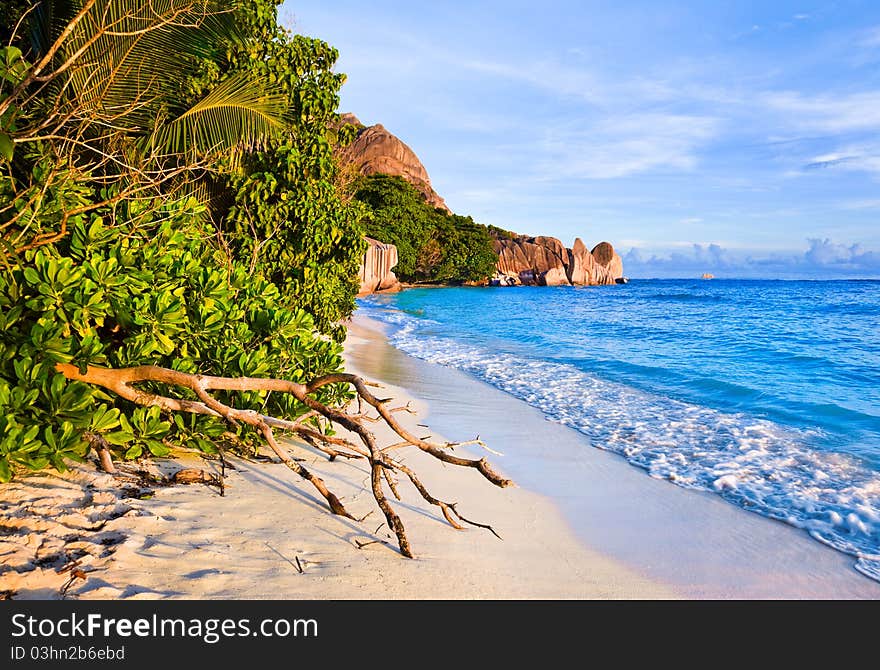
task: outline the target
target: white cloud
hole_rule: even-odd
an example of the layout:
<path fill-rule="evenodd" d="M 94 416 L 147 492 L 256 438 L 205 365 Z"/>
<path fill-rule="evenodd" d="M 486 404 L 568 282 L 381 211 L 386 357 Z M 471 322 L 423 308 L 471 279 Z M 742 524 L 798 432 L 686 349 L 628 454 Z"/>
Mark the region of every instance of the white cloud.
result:
<path fill-rule="evenodd" d="M 835 169 L 870 173 L 880 177 L 880 144 L 865 143 L 848 145 L 832 152 L 816 156 L 808 160 L 805 166 L 806 169 Z"/>
<path fill-rule="evenodd" d="M 880 255 L 873 252 L 866 252 L 859 243 L 848 245 L 836 243 L 829 239 L 822 239 L 814 238 L 808 240 L 810 247 L 804 256 L 807 263 L 821 268 L 833 267 L 854 268 L 869 267 L 875 270 L 880 270 Z"/>
<path fill-rule="evenodd" d="M 543 159 L 539 164 L 540 171 L 549 174 L 588 179 L 612 179 L 655 170 L 689 171 L 695 168 L 699 160 L 699 150 L 719 132 L 719 120 L 709 117 L 653 113 L 642 113 L 616 117 L 606 117 L 593 123 L 549 129 L 541 146 Z"/>
<path fill-rule="evenodd" d="M 770 109 L 787 114 L 791 124 L 802 129 L 831 133 L 880 129 L 880 91 L 868 91 L 836 96 L 827 95 L 809 96 L 793 91 L 767 93 L 759 98 Z"/>
<path fill-rule="evenodd" d="M 757 256 L 745 251 L 730 250 L 718 244 L 691 244 L 688 249 L 674 251 L 664 254 L 653 254 L 649 256 L 639 248 L 633 248 L 623 256 L 625 272 L 630 276 L 641 277 L 678 277 L 697 276 L 704 272 L 711 272 L 720 277 L 796 278 L 843 277 L 880 277 L 880 253 L 865 250 L 860 244 L 842 244 L 826 238 L 812 238 L 807 240 L 808 248 L 803 253 L 773 253 Z"/>

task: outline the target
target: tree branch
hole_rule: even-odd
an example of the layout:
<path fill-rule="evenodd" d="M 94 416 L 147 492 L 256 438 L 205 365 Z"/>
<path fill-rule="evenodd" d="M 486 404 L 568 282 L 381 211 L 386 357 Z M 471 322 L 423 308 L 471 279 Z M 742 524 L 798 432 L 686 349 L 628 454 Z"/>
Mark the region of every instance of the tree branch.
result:
<path fill-rule="evenodd" d="M 233 378 L 191 374 L 155 366 L 143 366 L 115 369 L 88 366 L 84 373 L 72 364 L 58 363 L 55 369 L 66 378 L 100 386 L 138 405 L 157 406 L 168 412 L 186 412 L 222 418 L 233 425 L 246 424 L 257 430 L 272 450 L 285 465 L 312 484 L 324 497 L 333 513 L 353 519 L 336 495 L 329 491 L 323 481 L 294 460 L 276 441 L 272 428 L 293 431 L 308 440 L 347 448 L 352 454 L 325 447 L 320 449 L 331 457 L 366 458 L 370 465 L 370 486 L 376 503 L 384 514 L 389 527 L 396 535 L 401 553 L 410 558 L 413 554 L 402 522 L 383 492 L 383 480 L 388 484 L 396 498 L 401 499 L 391 473 L 396 471 L 405 474 L 427 502 L 439 508 L 447 521 L 456 529 L 463 529 L 459 521 L 489 530 L 497 536 L 491 526 L 470 521 L 459 514 L 454 503 L 447 503 L 433 496 L 410 468 L 387 455 L 388 447 L 380 449 L 372 432 L 364 425 L 368 420 L 362 415 L 351 415 L 317 401 L 310 396 L 328 384 L 346 384 L 354 387 L 358 399 L 374 407 L 387 425 L 405 441 L 390 445 L 395 449 L 407 445 L 415 446 L 443 462 L 476 469 L 489 481 L 501 487 L 510 486 L 512 482 L 495 473 L 485 459 L 469 459 L 451 455 L 445 451 L 463 443 L 434 444 L 412 435 L 394 418 L 394 410 L 386 407 L 387 400 L 379 400 L 367 389 L 368 383 L 358 376 L 344 373 L 325 375 L 305 384 L 270 378 Z M 288 393 L 309 408 L 306 418 L 320 416 L 357 435 L 363 446 L 346 439 L 325 435 L 302 424 L 304 418 L 294 421 L 267 416 L 253 410 L 236 409 L 219 401 L 210 391 L 266 391 Z M 139 389 L 136 385 L 151 382 L 188 389 L 197 395 L 198 401 L 168 397 Z"/>

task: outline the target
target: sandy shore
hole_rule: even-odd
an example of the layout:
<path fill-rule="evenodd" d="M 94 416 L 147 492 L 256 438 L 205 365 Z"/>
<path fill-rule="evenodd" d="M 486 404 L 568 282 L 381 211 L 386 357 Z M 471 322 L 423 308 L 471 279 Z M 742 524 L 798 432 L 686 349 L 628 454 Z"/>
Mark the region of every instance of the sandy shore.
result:
<path fill-rule="evenodd" d="M 378 599 L 747 598 L 880 598 L 880 586 L 851 569 L 851 559 L 815 542 L 797 529 L 750 514 L 711 495 L 688 491 L 651 478 L 614 455 L 590 447 L 579 433 L 551 422 L 524 403 L 466 375 L 410 358 L 388 345 L 378 324 L 357 316 L 345 348 L 349 368 L 386 384 L 382 394 L 412 405 L 418 413 L 398 415 L 413 430 L 459 441 L 479 435 L 503 456 L 489 456 L 496 468 L 517 481 L 517 488 L 499 490 L 473 471 L 445 466 L 415 450 L 406 459 L 437 496 L 457 502 L 465 516 L 494 526 L 504 541 L 477 527 L 457 532 L 408 485 L 400 484 L 404 500 L 396 504 L 418 558 L 401 558 L 366 487 L 368 472 L 359 461 L 335 462 L 292 442 L 291 451 L 316 472 L 362 522 L 333 517 L 313 490 L 282 465 L 235 460 L 224 497 L 204 485 L 143 488 L 132 477 L 115 478 L 80 467 L 64 477 L 38 475 L 0 489 L 2 520 L 0 592 L 11 591 L 14 598 L 57 598 L 65 587 L 68 598 Z M 160 464 L 165 472 L 182 467 L 211 468 L 213 464 L 192 457 Z"/>
<path fill-rule="evenodd" d="M 586 546 L 687 598 L 810 598 L 821 599 L 880 598 L 880 584 L 858 573 L 852 566 L 854 559 L 812 540 L 806 532 L 741 509 L 712 494 L 689 490 L 652 478 L 617 455 L 594 448 L 584 434 L 547 420 L 539 410 L 462 372 L 421 361 L 394 349 L 380 336 L 386 326 L 357 315 L 350 334 L 361 339 L 357 346 L 349 348 L 349 358 L 366 375 L 402 386 L 429 405 L 431 426 L 456 441 L 479 433 L 489 445 L 505 453 L 504 458 L 494 459 L 520 486 L 543 495 L 561 511 L 571 531 Z"/>
<path fill-rule="evenodd" d="M 292 450 L 339 495 L 354 516 L 369 515 L 360 523 L 331 515 L 311 487 L 282 465 L 234 460 L 235 469 L 228 475 L 226 497 L 203 485 L 141 488 L 82 467 L 65 476 L 28 477 L 0 491 L 0 500 L 8 529 L 0 547 L 7 569 L 0 577 L 0 591 L 12 591 L 15 598 L 58 598 L 66 586 L 66 597 L 81 599 L 174 598 L 273 599 L 462 599 L 673 598 L 676 591 L 581 544 L 550 501 L 523 488 L 497 489 L 472 470 L 446 466 L 415 449 L 405 459 L 435 494 L 457 503 L 464 516 L 493 525 L 504 541 L 481 529 L 455 530 L 408 485 L 400 483 L 403 502 L 396 504 L 418 558 L 403 559 L 368 491 L 368 471 L 360 461 L 329 462 L 321 455 L 290 442 Z M 416 415 L 398 415 L 409 428 L 424 433 L 425 405 L 397 386 L 386 386 L 381 393 L 416 408 Z M 193 457 L 161 465 L 164 472 L 183 467 L 211 468 L 212 464 Z M 356 352 L 374 340 L 354 335 L 348 345 L 350 368 L 358 369 Z M 73 560 L 83 573 L 71 582 Z M 376 424 L 379 439 L 391 440 Z"/>

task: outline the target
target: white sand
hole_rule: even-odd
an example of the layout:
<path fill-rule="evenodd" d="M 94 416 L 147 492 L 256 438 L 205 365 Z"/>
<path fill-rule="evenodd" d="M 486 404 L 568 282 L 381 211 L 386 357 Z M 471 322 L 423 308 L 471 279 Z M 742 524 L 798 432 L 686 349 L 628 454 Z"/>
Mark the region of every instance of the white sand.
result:
<path fill-rule="evenodd" d="M 77 465 L 62 477 L 46 472 L 20 478 L 0 487 L 0 592 L 20 597 L 45 599 L 58 598 L 69 582 L 72 589 L 80 579 L 73 579 L 73 567 L 96 573 L 103 571 L 111 560 L 114 549 L 126 538 L 126 532 L 115 529 L 110 519 L 125 520 L 120 524 L 124 529 L 138 513 L 124 498 L 128 492 L 124 481 L 96 471 L 93 466 Z"/>
<path fill-rule="evenodd" d="M 360 523 L 331 515 L 313 489 L 281 464 L 235 461 L 237 469 L 228 475 L 226 498 L 204 485 L 156 487 L 152 499 L 138 500 L 131 482 L 80 468 L 65 477 L 40 475 L 0 488 L 3 534 L 0 538 L 0 591 L 13 591 L 16 598 L 56 598 L 71 574 L 55 571 L 77 555 L 84 573 L 66 592 L 72 598 L 472 599 L 507 598 L 880 598 L 880 585 L 853 571 L 850 558 L 818 544 L 801 531 L 741 510 L 717 498 L 653 479 L 615 455 L 593 449 L 579 433 L 545 420 L 536 409 L 464 374 L 418 361 L 390 347 L 372 321 L 356 318 L 347 347 L 348 368 L 395 385 L 382 392 L 404 402 L 413 397 L 418 416 L 399 415 L 411 428 L 426 432 L 425 419 L 449 439 L 466 440 L 478 433 L 504 457 L 489 456 L 497 468 L 521 486 L 498 490 L 474 471 L 441 464 L 415 450 L 407 459 L 437 497 L 457 502 L 464 516 L 495 526 L 503 541 L 478 528 L 456 531 L 405 482 L 399 485 L 405 501 L 396 504 L 418 558 L 401 558 L 366 487 L 367 471 L 360 462 L 333 462 L 300 446 L 293 448 L 358 517 L 373 512 Z M 167 470 L 184 466 L 210 469 L 214 464 L 191 457 L 162 465 Z M 356 542 L 383 540 L 358 548 Z"/>
<path fill-rule="evenodd" d="M 675 592 L 581 545 L 550 501 L 521 488 L 498 489 L 473 470 L 446 466 L 414 448 L 406 460 L 436 496 L 457 503 L 465 517 L 493 525 L 504 541 L 479 528 L 456 531 L 404 481 L 398 487 L 405 501 L 396 504 L 417 559 L 402 558 L 368 490 L 368 469 L 359 461 L 328 462 L 325 457 L 295 446 L 293 454 L 307 459 L 306 467 L 321 476 L 355 516 L 370 515 L 360 523 L 332 515 L 314 490 L 283 465 L 234 460 L 236 469 L 228 475 L 226 497 L 203 485 L 156 488 L 154 498 L 119 500 L 117 511 L 131 510 L 126 515 L 106 521 L 109 509 L 97 513 L 101 532 L 123 540 L 113 546 L 112 560 L 87 557 L 82 562 L 86 579 L 77 580 L 66 593 L 70 598 L 387 599 L 672 598 Z M 51 490 L 40 524 L 48 526 L 61 520 L 60 514 L 76 515 L 78 526 L 95 512 L 74 510 L 87 485 L 99 482 L 102 492 L 113 488 L 112 478 L 78 469 L 73 476 L 28 478 L 0 492 L 8 509 L 33 508 Z M 57 597 L 68 576 L 52 569 L 68 562 L 60 558 L 47 568 L 32 569 L 34 556 L 19 550 L 14 569 L 0 576 L 0 590 L 14 590 L 16 599 Z M 420 416 L 402 413 L 398 417 L 414 431 L 427 431 Z M 192 457 L 164 466 L 210 468 L 214 464 Z M 15 546 L 32 544 L 41 533 L 23 531 L 12 541 Z M 404 404 L 412 399 L 396 387 L 381 390 Z M 55 553 L 70 552 L 74 545 L 60 541 Z M 55 528 L 49 536 L 64 535 L 65 528 Z M 361 548 L 356 544 L 379 539 Z M 373 429 L 383 437 L 379 424 Z"/>
<path fill-rule="evenodd" d="M 539 410 L 464 373 L 415 359 L 397 350 L 376 334 L 386 326 L 358 315 L 349 333 L 360 338 L 359 346 L 349 348 L 353 362 L 365 375 L 402 385 L 430 405 L 430 424 L 446 436 L 460 441 L 478 432 L 489 445 L 506 453 L 499 461 L 508 475 L 525 488 L 548 496 L 562 511 L 574 534 L 588 546 L 671 588 L 688 598 L 880 598 L 880 584 L 858 573 L 852 566 L 854 559 L 821 544 L 797 528 L 743 510 L 713 494 L 684 489 L 666 481 L 653 479 L 618 455 L 592 448 L 587 437 L 569 428 L 546 420 Z"/>

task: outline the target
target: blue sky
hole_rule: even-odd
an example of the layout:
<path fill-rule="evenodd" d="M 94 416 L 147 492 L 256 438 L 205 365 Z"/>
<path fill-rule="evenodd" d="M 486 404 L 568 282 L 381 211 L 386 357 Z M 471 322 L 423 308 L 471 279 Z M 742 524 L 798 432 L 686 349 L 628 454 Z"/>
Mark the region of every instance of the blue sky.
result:
<path fill-rule="evenodd" d="M 353 112 L 366 124 L 381 123 L 417 151 L 436 188 L 455 212 L 517 232 L 558 236 L 567 245 L 578 235 L 588 244 L 610 240 L 624 258 L 629 276 L 688 276 L 708 270 L 719 276 L 815 277 L 880 277 L 880 1 L 824 2 L 604 1 L 369 2 L 286 0 L 280 17 L 294 31 L 322 38 L 341 51 L 337 70 L 348 74 L 340 109 Z"/>

